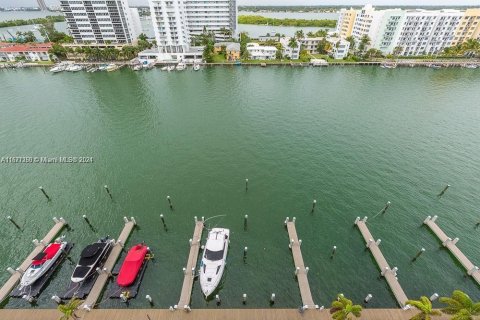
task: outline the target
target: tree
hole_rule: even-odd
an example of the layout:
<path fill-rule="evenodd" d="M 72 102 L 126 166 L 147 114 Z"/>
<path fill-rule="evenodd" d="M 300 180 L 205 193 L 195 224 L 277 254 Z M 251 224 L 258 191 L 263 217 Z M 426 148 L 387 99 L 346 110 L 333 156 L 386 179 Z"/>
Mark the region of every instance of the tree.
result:
<path fill-rule="evenodd" d="M 431 320 L 431 317 L 441 315 L 441 312 L 432 308 L 432 303 L 427 297 L 423 296 L 418 300 L 407 300 L 406 303 L 418 309 L 420 312 L 411 318 L 410 320 Z"/>
<path fill-rule="evenodd" d="M 317 52 L 320 54 L 326 54 L 330 52 L 332 48 L 332 47 L 331 43 L 324 38 L 320 40 L 317 46 Z"/>
<path fill-rule="evenodd" d="M 324 38 L 327 37 L 328 33 L 328 30 L 324 29 L 325 30 L 320 30 L 315 33 L 315 36 L 318 37 Z"/>
<path fill-rule="evenodd" d="M 282 50 L 277 48 L 276 55 L 276 57 L 274 57 L 278 60 L 281 60 L 283 58 L 282 51 Z"/>
<path fill-rule="evenodd" d="M 350 50 L 354 51 L 352 50 L 355 48 L 356 42 L 354 37 L 353 36 L 349 36 L 344 39 L 350 43 Z"/>
<path fill-rule="evenodd" d="M 49 49 L 49 53 L 56 56 L 58 58 L 66 58 L 67 52 L 68 52 L 66 48 L 59 44 L 55 43 L 51 46 L 53 47 Z"/>
<path fill-rule="evenodd" d="M 213 53 L 214 47 L 212 43 L 207 43 L 209 44 L 205 45 L 203 53 L 203 59 L 208 63 L 214 62 L 213 61 Z"/>
<path fill-rule="evenodd" d="M 445 313 L 453 315 L 452 320 L 472 320 L 476 316 L 480 315 L 480 302 L 474 303 L 468 295 L 463 292 L 459 290 L 455 290 L 450 297 L 442 297 L 439 299 L 441 303 L 447 304 L 447 307 L 441 310 Z"/>
<path fill-rule="evenodd" d="M 349 319 L 350 314 L 352 314 L 356 317 L 360 317 L 362 309 L 361 305 L 353 305 L 352 301 L 344 297 L 343 294 L 339 294 L 336 300 L 333 301 L 331 306 L 330 311 L 334 320 L 344 320 Z"/>
<path fill-rule="evenodd" d="M 78 317 L 75 313 L 76 309 L 80 306 L 82 302 L 81 300 L 76 298 L 72 298 L 67 304 L 61 304 L 56 308 L 64 315 L 59 319 L 62 320 L 68 320 L 72 318 L 74 319 L 78 319 Z"/>
<path fill-rule="evenodd" d="M 293 49 L 298 48 L 298 43 L 295 37 L 291 37 L 289 41 L 288 46 L 289 47 Z"/>
<path fill-rule="evenodd" d="M 295 37 L 298 39 L 303 39 L 305 36 L 303 30 L 299 29 L 301 30 L 297 30 L 295 33 Z"/>
<path fill-rule="evenodd" d="M 246 32 L 242 32 L 239 36 L 240 40 L 241 54 L 241 58 L 247 60 L 248 60 L 249 56 L 248 50 L 246 49 L 247 43 L 249 43 L 251 40 Z"/>
<path fill-rule="evenodd" d="M 359 50 L 362 54 L 366 49 L 369 45 L 370 45 L 371 41 L 368 35 L 363 35 L 361 39 L 360 38 L 360 43 L 358 47 Z"/>
<path fill-rule="evenodd" d="M 374 48 L 370 48 L 372 49 L 367 50 L 365 54 L 365 58 L 370 59 L 375 58 L 379 58 L 383 57 L 383 55 L 382 51 L 379 50 Z"/>
<path fill-rule="evenodd" d="M 142 33 L 138 36 L 138 40 L 140 40 L 147 41 L 147 37 L 146 34 Z"/>

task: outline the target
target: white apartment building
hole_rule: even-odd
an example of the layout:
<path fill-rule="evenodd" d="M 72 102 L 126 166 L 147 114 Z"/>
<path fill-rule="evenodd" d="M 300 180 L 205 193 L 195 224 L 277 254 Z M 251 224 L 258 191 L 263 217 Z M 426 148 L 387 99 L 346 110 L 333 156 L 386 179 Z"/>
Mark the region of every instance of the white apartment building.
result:
<path fill-rule="evenodd" d="M 89 1 L 73 0 L 61 0 L 60 3 L 62 12 L 64 13 L 70 34 L 73 36 L 75 43 L 91 43 L 102 44 L 110 42 L 113 43 L 131 43 L 135 41 L 140 33 L 141 29 L 140 21 L 137 9 L 129 8 L 127 0 L 93 0 Z"/>
<path fill-rule="evenodd" d="M 250 59 L 253 60 L 273 60 L 276 58 L 277 48 L 273 46 L 261 46 L 257 43 L 247 43 L 247 44 L 246 48 L 249 54 Z"/>
<path fill-rule="evenodd" d="M 406 12 L 404 21 L 396 42 L 396 46 L 399 50 L 399 54 L 406 55 L 435 54 L 452 45 L 457 27 L 463 15 L 463 11 L 453 10 L 442 10 L 436 11 L 416 10 Z"/>
<path fill-rule="evenodd" d="M 237 26 L 237 7 L 236 0 L 149 0 L 151 14 L 156 40 L 160 51 L 165 52 L 187 52 L 189 48 L 192 36 L 199 35 L 206 31 L 215 33 L 216 39 L 220 41 L 230 37 L 224 34 L 224 30 L 228 30 L 234 37 Z"/>
<path fill-rule="evenodd" d="M 480 32 L 480 26 L 473 25 L 468 27 L 467 37 L 462 37 L 462 24 L 466 24 L 465 19 L 474 21 L 476 12 L 480 21 L 480 9 L 469 9 L 465 11 L 447 9 L 439 10 L 404 10 L 398 9 L 376 10 L 371 5 L 367 5 L 357 12 L 352 32 L 358 44 L 361 38 L 366 34 L 370 39 L 370 44 L 368 48 L 374 48 L 380 50 L 385 54 L 395 53 L 402 55 L 411 55 L 434 54 L 441 52 L 444 48 L 454 45 L 458 42 L 463 42 L 470 38 L 475 38 Z M 348 24 L 345 20 L 347 17 L 345 9 L 337 26 L 337 31 L 344 30 L 344 35 L 348 34 Z"/>
<path fill-rule="evenodd" d="M 343 59 L 348 56 L 349 51 L 350 47 L 350 42 L 340 38 L 327 38 L 327 39 L 332 45 L 333 50 L 332 48 L 331 56 L 335 59 Z"/>

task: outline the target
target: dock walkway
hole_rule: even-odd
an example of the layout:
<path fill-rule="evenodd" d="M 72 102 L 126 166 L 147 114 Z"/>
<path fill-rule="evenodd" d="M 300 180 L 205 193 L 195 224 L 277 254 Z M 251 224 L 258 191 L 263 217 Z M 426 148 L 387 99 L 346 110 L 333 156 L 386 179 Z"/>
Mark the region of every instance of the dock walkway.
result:
<path fill-rule="evenodd" d="M 480 284 L 480 273 L 479 268 L 472 263 L 463 253 L 456 245 L 459 239 L 458 238 L 452 239 L 447 236 L 443 231 L 436 223 L 437 216 L 432 217 L 428 216 L 424 222 L 434 233 L 439 239 L 444 247 L 448 248 L 450 251 L 457 259 L 467 271 L 468 275 L 475 279 L 476 282 Z"/>
<path fill-rule="evenodd" d="M 303 257 L 301 252 L 300 245 L 295 226 L 295 222 L 291 221 L 286 221 L 286 225 L 288 232 L 290 241 L 290 245 L 294 261 L 296 273 L 297 278 L 301 296 L 303 307 L 307 306 L 309 308 L 316 308 L 315 304 L 312 297 L 308 280 L 307 275 L 307 271 L 304 264 Z"/>
<path fill-rule="evenodd" d="M 366 242 L 366 246 L 369 248 L 377 263 L 381 271 L 381 275 L 385 278 L 391 289 L 399 305 L 403 308 L 406 306 L 406 302 L 408 299 L 398 281 L 396 273 L 396 268 L 391 269 L 382 253 L 370 232 L 366 224 L 366 216 L 362 221 L 358 217 L 355 222 L 361 233 Z"/>
<path fill-rule="evenodd" d="M 28 256 L 24 262 L 19 266 L 18 271 L 15 271 L 3 286 L 0 290 L 0 302 L 2 302 L 16 286 L 20 280 L 22 276 L 23 272 L 25 272 L 32 262 L 32 259 L 37 255 L 44 250 L 45 246 L 52 242 L 57 234 L 61 231 L 66 224 L 65 220 L 62 218 L 58 219 L 54 218 L 55 225 L 52 228 Z"/>
<path fill-rule="evenodd" d="M 115 264 L 119 257 L 126 242 L 136 223 L 134 219 L 130 221 L 124 217 L 125 223 L 124 227 L 114 245 L 103 267 L 106 268 L 106 271 L 101 273 L 97 278 L 89 294 L 83 304 L 83 308 L 88 310 L 94 308 L 102 291 L 110 276 Z"/>
<path fill-rule="evenodd" d="M 194 274 L 197 262 L 199 252 L 200 248 L 200 243 L 202 235 L 204 225 L 204 221 L 197 221 L 195 224 L 194 234 L 191 242 L 189 255 L 185 272 L 184 277 L 180 298 L 178 304 L 177 303 L 178 308 L 185 308 L 185 306 L 190 306 L 191 293 L 192 291 L 194 280 Z"/>

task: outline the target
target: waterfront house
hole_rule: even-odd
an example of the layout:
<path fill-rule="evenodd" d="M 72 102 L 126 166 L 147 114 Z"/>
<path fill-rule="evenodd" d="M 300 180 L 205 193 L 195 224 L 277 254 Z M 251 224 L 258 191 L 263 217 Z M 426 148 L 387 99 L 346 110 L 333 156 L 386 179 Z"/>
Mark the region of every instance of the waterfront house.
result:
<path fill-rule="evenodd" d="M 257 43 L 247 43 L 247 44 L 246 48 L 249 54 L 251 60 L 274 60 L 276 57 L 277 48 L 272 46 L 262 46 Z"/>
<path fill-rule="evenodd" d="M 19 60 L 34 61 L 51 61 L 48 50 L 52 47 L 52 43 L 33 43 L 29 44 L 17 44 L 0 48 L 0 61 L 9 62 L 14 62 Z"/>
<path fill-rule="evenodd" d="M 289 58 L 295 60 L 299 59 L 299 56 L 301 47 L 301 43 L 297 40 L 297 47 L 293 48 L 289 46 L 291 39 L 291 37 L 281 37 L 279 41 L 283 47 L 282 54 L 284 57 Z"/>
<path fill-rule="evenodd" d="M 241 50 L 240 44 L 238 43 L 230 43 L 226 48 L 226 57 L 228 61 L 235 61 L 240 60 Z"/>
<path fill-rule="evenodd" d="M 327 39 L 331 44 L 333 49 L 332 50 L 330 54 L 334 59 L 342 59 L 346 58 L 349 52 L 350 46 L 350 42 L 340 38 L 327 38 Z"/>

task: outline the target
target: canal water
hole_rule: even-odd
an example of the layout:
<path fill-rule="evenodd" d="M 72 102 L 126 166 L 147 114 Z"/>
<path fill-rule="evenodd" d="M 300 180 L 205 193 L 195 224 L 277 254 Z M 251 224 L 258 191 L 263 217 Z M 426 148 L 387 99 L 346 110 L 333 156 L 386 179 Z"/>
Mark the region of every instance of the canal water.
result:
<path fill-rule="evenodd" d="M 42 238 L 53 225 L 52 216 L 66 218 L 72 229 L 62 233 L 76 244 L 70 256 L 75 262 L 84 246 L 107 234 L 116 239 L 123 226 L 123 216 L 134 216 L 138 223 L 126 246 L 144 241 L 155 252 L 155 260 L 148 266 L 138 299 L 131 302 L 130 308 L 146 308 L 145 294 L 151 295 L 157 308 L 166 308 L 178 302 L 194 224 L 194 216 L 208 218 L 208 228 L 219 226 L 232 229 L 227 270 L 219 293 L 224 308 L 269 308 L 269 296 L 275 292 L 277 299 L 274 308 L 294 308 L 302 305 L 283 223 L 287 216 L 298 218 L 296 223 L 315 303 L 326 306 L 340 292 L 360 303 L 368 293 L 373 295 L 369 308 L 396 307 L 396 302 L 353 223 L 357 216 L 370 216 L 368 224 L 374 237 L 382 239 L 381 248 L 391 266 L 398 266 L 398 279 L 410 299 L 433 294 L 448 295 L 455 289 L 462 289 L 478 301 L 480 289 L 422 223 L 427 215 L 439 215 L 438 223 L 450 237 L 460 237 L 459 248 L 476 264 L 480 263 L 478 232 L 480 181 L 479 167 L 480 115 L 479 107 L 480 77 L 479 70 L 410 68 L 387 70 L 376 67 L 332 67 L 319 69 L 280 67 L 221 67 L 202 70 L 166 73 L 158 69 L 135 73 L 127 69 L 111 73 L 72 73 L 50 74 L 42 69 L 0 71 L 0 156 L 48 157 L 52 161 L 65 157 L 93 157 L 93 163 L 0 163 L 0 217 L 3 221 L 0 231 L 0 270 L 18 266 L 33 248 L 32 239 Z M 54 308 L 51 295 L 64 293 L 74 266 L 65 261 L 38 300 L 38 308 Z M 197 281 L 192 293 L 192 308 L 218 308 L 213 301 L 204 301 Z M 119 300 L 102 299 L 99 308 L 125 307 Z M 20 299 L 9 299 L 6 308 L 31 307 Z M 423 246 L 427 250 L 414 264 L 410 261 Z M 386 213 L 373 218 L 389 200 L 392 204 Z M 442 198 L 436 196 L 448 182 L 452 185 Z M 23 228 L 20 232 L 5 217 L 9 215 Z M 49 203 L 37 187 L 42 186 L 52 199 Z M 85 213 L 95 229 L 91 230 L 82 218 Z M 0 283 L 7 281 L 8 272 L 0 272 Z M 244 246 L 249 247 L 246 263 L 242 260 Z M 168 230 L 163 228 L 159 215 L 164 214 Z M 242 293 L 248 294 L 247 306 L 242 306 Z M 172 196 L 173 212 L 169 207 L 165 196 Z M 334 245 L 338 246 L 334 259 L 329 258 Z M 249 214 L 247 231 L 244 227 L 244 214 Z M 102 186 L 109 185 L 113 202 Z M 313 198 L 317 200 L 315 211 L 311 212 Z M 249 189 L 245 191 L 245 178 L 249 178 Z"/>

